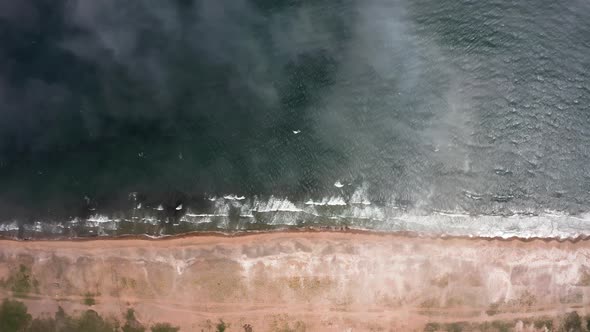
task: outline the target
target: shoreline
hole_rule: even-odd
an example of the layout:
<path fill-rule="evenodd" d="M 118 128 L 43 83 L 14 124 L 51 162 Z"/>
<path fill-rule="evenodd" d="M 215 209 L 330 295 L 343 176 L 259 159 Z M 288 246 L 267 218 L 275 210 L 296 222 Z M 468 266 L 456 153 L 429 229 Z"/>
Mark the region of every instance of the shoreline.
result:
<path fill-rule="evenodd" d="M 379 237 L 408 238 L 435 240 L 458 240 L 500 242 L 519 242 L 570 243 L 574 244 L 582 242 L 590 243 L 590 235 L 581 235 L 574 237 L 521 237 L 517 236 L 505 237 L 497 236 L 493 237 L 483 236 L 453 235 L 406 231 L 382 231 L 358 229 L 351 228 L 345 229 L 313 228 L 309 227 L 307 228 L 285 229 L 250 231 L 225 232 L 219 231 L 196 231 L 192 232 L 159 236 L 154 236 L 147 234 L 131 234 L 111 236 L 65 237 L 41 237 L 21 239 L 15 237 L 0 235 L 0 242 L 18 242 L 27 243 L 40 242 L 44 243 L 53 242 L 57 243 L 70 242 L 93 242 L 116 241 L 140 241 L 155 242 L 174 241 L 179 239 L 196 238 L 211 238 L 226 239 L 252 237 L 263 235 L 283 235 L 306 234 L 331 234 L 364 235 Z"/>
<path fill-rule="evenodd" d="M 488 238 L 496 240 L 539 239 L 576 242 L 590 239 L 590 212 L 573 215 L 549 211 L 541 214 L 485 215 L 472 215 L 437 211 L 424 214 L 415 211 L 383 210 L 377 206 L 350 207 L 344 206 L 342 211 L 330 211 L 323 214 L 304 210 L 271 210 L 236 216 L 230 216 L 226 210 L 244 209 L 247 203 L 221 202 L 223 209 L 204 214 L 195 214 L 188 208 L 173 219 L 169 219 L 156 216 L 141 218 L 97 214 L 84 219 L 75 218 L 69 221 L 40 220 L 22 223 L 15 220 L 10 222 L 0 222 L 0 238 L 6 238 L 36 240 L 62 240 L 128 237 L 147 238 L 164 238 L 205 234 L 231 236 L 237 236 L 268 232 L 333 231 L 344 231 L 405 234 L 409 236 L 432 237 L 443 237 Z M 282 201 L 274 203 L 288 204 Z"/>

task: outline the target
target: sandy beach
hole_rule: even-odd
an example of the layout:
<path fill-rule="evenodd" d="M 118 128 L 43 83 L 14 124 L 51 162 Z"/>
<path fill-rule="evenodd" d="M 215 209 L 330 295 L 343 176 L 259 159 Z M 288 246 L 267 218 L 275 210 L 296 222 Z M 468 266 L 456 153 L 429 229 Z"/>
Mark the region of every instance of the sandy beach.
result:
<path fill-rule="evenodd" d="M 25 271 L 32 285 L 25 296 L 20 296 L 34 316 L 54 313 L 59 306 L 72 313 L 92 309 L 104 315 L 122 316 L 128 308 L 134 308 L 139 321 L 147 325 L 157 321 L 166 321 L 181 327 L 181 331 L 214 331 L 216 322 L 222 320 L 229 325 L 228 331 L 244 331 L 247 324 L 255 331 L 422 331 L 438 324 L 462 323 L 472 326 L 493 321 L 505 321 L 517 331 L 541 331 L 545 328 L 533 322 L 542 319 L 554 319 L 574 310 L 583 316 L 590 312 L 590 241 L 497 240 L 458 238 L 427 238 L 388 234 L 333 232 L 292 232 L 288 233 L 265 233 L 233 237 L 212 235 L 183 237 L 159 240 L 121 239 L 74 241 L 0 241 L 0 278 L 3 282 L 0 298 L 14 297 L 14 289 L 7 284 Z M 92 296 L 93 306 L 83 300 Z"/>

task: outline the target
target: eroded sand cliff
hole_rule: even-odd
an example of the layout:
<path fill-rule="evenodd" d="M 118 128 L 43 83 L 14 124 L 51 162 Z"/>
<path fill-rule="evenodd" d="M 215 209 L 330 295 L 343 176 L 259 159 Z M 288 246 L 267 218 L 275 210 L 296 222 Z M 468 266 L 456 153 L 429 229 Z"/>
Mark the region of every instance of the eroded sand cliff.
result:
<path fill-rule="evenodd" d="M 90 307 L 101 314 L 122 316 L 130 306 L 136 310 L 138 320 L 146 324 L 157 321 L 166 321 L 181 327 L 181 331 L 214 331 L 214 323 L 222 319 L 229 324 L 229 331 L 244 331 L 243 325 L 249 324 L 254 331 L 417 331 L 434 326 L 431 322 L 477 324 L 497 320 L 508 321 L 516 329 L 526 330 L 536 319 L 557 317 L 573 310 L 584 316 L 590 307 L 590 241 L 576 242 L 462 239 L 436 239 L 387 235 L 328 232 L 299 232 L 258 234 L 237 237 L 199 236 L 154 241 L 135 239 L 83 241 L 0 241 L 0 278 L 3 282 L 0 298 L 20 296 L 34 316 L 54 312 L 59 305 L 69 312 L 87 310 L 86 298 L 91 297 L 97 303 Z M 25 275 L 29 284 L 24 290 L 18 282 Z"/>

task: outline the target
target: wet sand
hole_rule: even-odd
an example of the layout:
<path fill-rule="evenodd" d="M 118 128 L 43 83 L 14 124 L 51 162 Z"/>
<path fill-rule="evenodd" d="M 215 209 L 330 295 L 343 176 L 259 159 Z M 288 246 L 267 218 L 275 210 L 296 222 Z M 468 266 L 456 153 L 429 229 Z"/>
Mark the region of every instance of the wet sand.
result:
<path fill-rule="evenodd" d="M 253 234 L 235 237 L 208 235 L 155 240 L 137 239 L 106 239 L 78 241 L 0 241 L 0 280 L 5 280 L 0 299 L 14 295 L 9 283 L 24 265 L 33 285 L 24 301 L 34 316 L 55 312 L 59 305 L 71 313 L 91 308 L 102 314 L 122 317 L 129 306 L 134 308 L 140 321 L 147 325 L 154 322 L 165 321 L 181 327 L 181 331 L 214 331 L 213 325 L 221 319 L 230 324 L 228 331 L 244 331 L 243 326 L 248 323 L 256 331 L 422 331 L 429 322 L 471 322 L 531 320 L 541 317 L 556 317 L 575 309 L 582 317 L 590 312 L 590 241 L 500 240 L 457 238 L 435 238 L 355 232 L 289 232 Z M 97 302 L 88 307 L 84 301 L 89 295 Z"/>

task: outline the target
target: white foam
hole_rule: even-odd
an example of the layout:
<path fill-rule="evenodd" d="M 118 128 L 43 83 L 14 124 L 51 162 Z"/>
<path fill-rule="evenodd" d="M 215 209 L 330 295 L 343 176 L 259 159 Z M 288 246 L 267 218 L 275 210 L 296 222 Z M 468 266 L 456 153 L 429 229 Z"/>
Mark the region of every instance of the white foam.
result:
<path fill-rule="evenodd" d="M 302 212 L 303 210 L 299 208 L 289 200 L 286 198 L 277 198 L 272 196 L 266 201 L 256 201 L 254 206 L 253 211 L 258 212 L 276 212 L 280 211 L 285 212 Z"/>
<path fill-rule="evenodd" d="M 247 202 L 243 204 L 242 204 L 240 208 L 240 212 L 239 216 L 245 218 L 254 218 L 253 212 L 252 211 L 252 207 Z"/>
<path fill-rule="evenodd" d="M 350 202 L 350 204 L 365 205 L 370 205 L 371 203 L 369 199 L 368 198 L 368 188 L 369 188 L 368 184 L 364 183 L 361 187 L 357 188 L 351 197 Z"/>
<path fill-rule="evenodd" d="M 345 199 L 339 196 L 325 197 L 318 201 L 309 200 L 301 205 L 304 209 L 288 199 L 271 196 L 268 200 L 254 199 L 250 204 L 249 200 L 239 205 L 241 217 L 252 218 L 254 223 L 258 222 L 256 213 L 287 212 L 268 215 L 262 221 L 269 225 L 295 225 L 306 220 L 306 214 L 328 219 L 351 219 L 351 228 L 385 231 L 406 231 L 434 235 L 508 238 L 512 237 L 527 238 L 535 237 L 544 238 L 574 238 L 578 236 L 590 236 L 590 214 L 573 215 L 552 211 L 539 215 L 535 215 L 525 212 L 508 216 L 492 215 L 470 215 L 462 211 L 436 211 L 426 214 L 422 211 L 404 211 L 391 206 L 352 204 L 347 205 Z M 235 204 L 219 199 L 212 210 L 206 213 L 196 213 L 188 210 L 180 221 L 195 224 L 217 222 L 227 224 L 230 210 Z M 116 227 L 118 222 L 103 215 L 95 215 L 87 220 L 94 222 L 100 230 Z M 47 224 L 38 222 L 33 225 L 25 225 L 27 230 L 39 231 L 51 229 Z M 18 230 L 17 222 L 0 224 L 0 231 Z M 315 206 L 338 206 L 337 215 L 331 210 L 317 212 Z M 154 217 L 144 217 L 141 221 L 159 224 L 158 219 Z"/>
<path fill-rule="evenodd" d="M 158 239 L 169 236 L 170 235 L 161 235 L 153 236 L 155 235 L 144 234 L 144 236 L 152 239 Z"/>
<path fill-rule="evenodd" d="M 107 217 L 109 216 L 97 214 L 89 217 L 87 220 L 88 221 L 96 223 L 104 223 L 111 222 L 114 220 Z"/>
<path fill-rule="evenodd" d="M 205 214 L 186 214 L 180 218 L 180 221 L 196 225 L 201 224 L 205 224 L 212 223 L 215 219 L 216 218 L 225 218 L 229 217 L 227 215 Z"/>
<path fill-rule="evenodd" d="M 245 198 L 245 196 L 239 196 L 231 194 L 229 195 L 227 195 L 223 196 L 224 199 L 229 200 L 244 200 Z"/>
<path fill-rule="evenodd" d="M 340 213 L 340 217 L 345 218 L 362 219 L 380 221 L 385 220 L 385 215 L 383 210 L 379 208 L 371 206 L 351 206 Z"/>
<path fill-rule="evenodd" d="M 331 197 L 327 200 L 326 205 L 333 206 L 343 206 L 347 205 L 345 201 L 342 197 L 336 196 L 332 196 L 334 197 Z"/>
<path fill-rule="evenodd" d="M 16 221 L 12 221 L 14 222 L 4 224 L 0 224 L 0 232 L 6 232 L 15 231 L 19 229 L 18 223 Z"/>
<path fill-rule="evenodd" d="M 368 201 L 367 185 L 362 185 L 349 197 L 343 195 L 329 196 L 297 202 L 285 197 L 272 196 L 266 200 L 255 197 L 247 199 L 221 199 L 212 201 L 211 205 L 207 210 L 192 211 L 187 206 L 179 204 L 177 210 L 187 209 L 179 221 L 192 224 L 213 223 L 222 228 L 229 223 L 230 210 L 237 209 L 240 217 L 252 219 L 240 225 L 240 229 L 247 229 L 247 223 L 264 223 L 270 225 L 294 225 L 321 222 L 322 219 L 348 219 L 350 227 L 355 228 L 382 231 L 407 231 L 434 235 L 496 237 L 506 238 L 513 237 L 528 238 L 532 237 L 549 238 L 574 238 L 578 236 L 590 236 L 590 213 L 571 215 L 564 212 L 548 210 L 537 215 L 525 210 L 507 216 L 495 215 L 471 215 L 459 208 L 447 210 L 432 211 L 399 209 L 395 206 L 372 204 Z M 96 227 L 96 232 L 101 235 L 113 234 L 108 232 L 117 229 L 121 220 L 111 216 L 97 213 L 92 215 L 87 220 L 72 219 L 62 225 L 58 221 L 46 220 L 38 220 L 34 223 L 22 225 L 27 232 L 63 233 L 65 229 L 82 222 L 87 226 Z M 158 225 L 162 222 L 155 212 L 153 216 L 137 213 L 130 217 L 133 221 Z M 19 229 L 18 221 L 11 220 L 0 224 L 0 232 L 11 232 Z M 163 210 L 163 206 L 159 205 L 155 210 Z"/>
<path fill-rule="evenodd" d="M 149 216 L 141 218 L 141 221 L 145 223 L 148 223 L 152 225 L 158 225 L 159 223 L 159 219 L 153 216 Z"/>
<path fill-rule="evenodd" d="M 347 205 L 345 199 L 339 196 L 332 196 L 330 197 L 325 197 L 320 201 L 315 201 L 311 200 L 311 199 L 304 203 L 307 205 L 324 206 L 343 206 Z"/>
<path fill-rule="evenodd" d="M 447 211 L 434 211 L 433 213 L 445 216 L 453 217 L 458 218 L 465 217 L 469 217 L 469 215 L 465 213 L 459 213 Z"/>
<path fill-rule="evenodd" d="M 228 217 L 228 215 L 222 214 L 205 214 L 207 213 L 200 214 L 188 213 L 184 216 L 198 218 L 215 217 Z"/>

